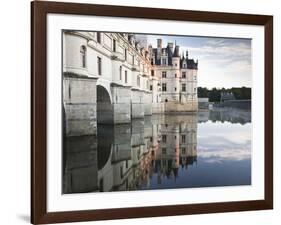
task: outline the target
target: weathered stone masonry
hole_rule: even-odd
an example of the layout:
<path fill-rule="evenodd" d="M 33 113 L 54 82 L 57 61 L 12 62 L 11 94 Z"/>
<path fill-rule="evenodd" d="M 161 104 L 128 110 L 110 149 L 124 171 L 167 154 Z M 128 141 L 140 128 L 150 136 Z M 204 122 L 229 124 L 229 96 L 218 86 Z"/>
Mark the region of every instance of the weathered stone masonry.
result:
<path fill-rule="evenodd" d="M 63 35 L 63 106 L 65 118 L 65 132 L 67 136 L 88 135 L 97 134 L 97 124 L 123 124 L 130 123 L 132 119 L 139 118 L 158 113 L 165 113 L 197 111 L 198 107 L 197 92 L 197 74 L 198 62 L 188 58 L 188 53 L 184 56 L 180 56 L 179 51 L 179 46 L 173 46 L 173 43 L 168 43 L 167 47 L 162 47 L 162 40 L 158 40 L 157 48 L 152 48 L 152 46 L 142 46 L 138 41 L 137 36 L 128 34 L 118 33 L 83 32 L 69 31 L 65 31 Z"/>

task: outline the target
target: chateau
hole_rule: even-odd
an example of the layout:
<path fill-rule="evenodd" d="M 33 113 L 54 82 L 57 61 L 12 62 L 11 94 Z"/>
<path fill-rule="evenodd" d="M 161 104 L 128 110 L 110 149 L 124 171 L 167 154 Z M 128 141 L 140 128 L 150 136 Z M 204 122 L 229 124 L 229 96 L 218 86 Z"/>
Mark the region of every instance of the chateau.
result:
<path fill-rule="evenodd" d="M 181 55 L 179 46 L 169 42 L 165 47 L 161 39 L 157 39 L 157 46 L 147 45 L 146 40 L 139 40 L 137 35 L 117 33 L 89 32 L 71 31 L 63 31 L 63 106 L 65 122 L 65 135 L 70 136 L 96 134 L 97 130 L 97 124 L 119 124 L 130 123 L 133 118 L 143 118 L 147 115 L 166 113 L 180 113 L 198 111 L 197 86 L 197 81 L 198 61 L 189 58 L 187 51 Z"/>

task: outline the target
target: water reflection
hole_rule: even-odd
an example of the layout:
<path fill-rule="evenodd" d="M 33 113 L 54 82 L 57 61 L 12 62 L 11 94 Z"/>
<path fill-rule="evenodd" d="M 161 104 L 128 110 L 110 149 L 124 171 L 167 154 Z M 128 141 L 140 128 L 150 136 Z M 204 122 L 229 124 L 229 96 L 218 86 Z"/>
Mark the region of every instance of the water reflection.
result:
<path fill-rule="evenodd" d="M 64 145 L 63 188 L 63 193 L 111 191 L 195 187 L 223 186 L 232 185 L 251 185 L 251 111 L 237 110 L 235 114 L 232 110 L 215 110 L 207 112 L 200 112 L 196 114 L 184 115 L 154 115 L 141 120 L 133 120 L 131 124 L 127 124 L 111 126 L 107 125 L 98 125 L 98 137 L 90 136 L 65 138 Z"/>

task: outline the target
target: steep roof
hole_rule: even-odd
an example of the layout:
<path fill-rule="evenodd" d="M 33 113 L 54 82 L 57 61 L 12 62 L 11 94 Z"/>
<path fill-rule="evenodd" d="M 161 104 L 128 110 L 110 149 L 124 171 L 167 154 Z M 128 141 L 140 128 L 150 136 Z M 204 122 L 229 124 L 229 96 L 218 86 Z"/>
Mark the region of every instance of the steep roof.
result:
<path fill-rule="evenodd" d="M 172 58 L 175 57 L 180 57 L 179 48 L 180 48 L 177 44 L 173 49 L 173 46 L 168 44 L 166 47 L 162 48 L 161 48 L 160 52 L 162 55 L 164 51 L 165 51 L 168 57 L 168 65 L 171 66 L 172 66 Z M 180 68 L 193 69 L 198 69 L 198 59 L 195 63 L 194 59 L 189 59 L 187 55 L 187 57 L 182 56 L 180 60 Z M 162 58 L 158 57 L 157 58 L 158 50 L 157 48 L 153 48 L 152 51 L 154 59 L 155 65 L 161 65 L 161 59 Z"/>

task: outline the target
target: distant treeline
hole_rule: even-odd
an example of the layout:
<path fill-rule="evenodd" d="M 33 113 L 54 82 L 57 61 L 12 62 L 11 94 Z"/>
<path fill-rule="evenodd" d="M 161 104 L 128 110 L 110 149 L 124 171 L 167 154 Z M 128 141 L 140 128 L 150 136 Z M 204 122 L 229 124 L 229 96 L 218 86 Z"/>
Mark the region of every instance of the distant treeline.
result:
<path fill-rule="evenodd" d="M 251 88 L 245 87 L 240 87 L 242 88 L 235 87 L 228 89 L 223 88 L 221 89 L 214 88 L 209 90 L 209 89 L 202 87 L 198 87 L 198 97 L 206 98 L 208 97 L 210 102 L 219 102 L 221 97 L 221 92 L 231 92 L 234 94 L 235 98 L 239 100 L 244 99 L 251 99 Z"/>

